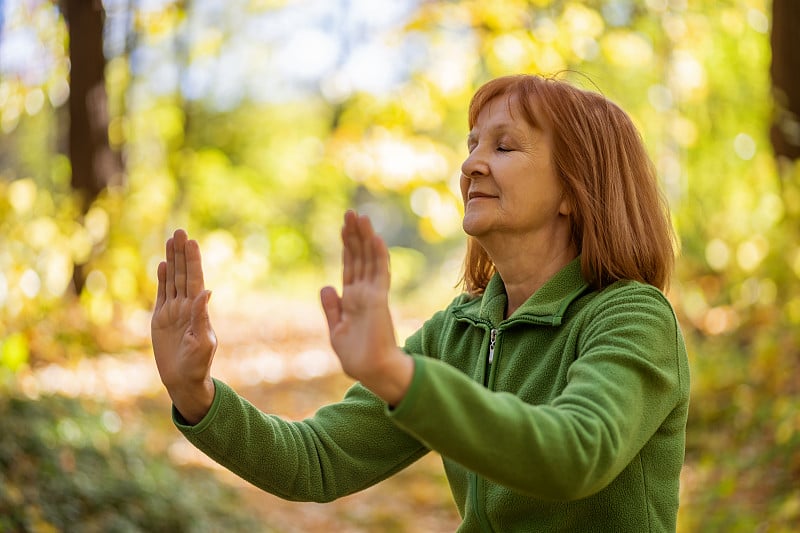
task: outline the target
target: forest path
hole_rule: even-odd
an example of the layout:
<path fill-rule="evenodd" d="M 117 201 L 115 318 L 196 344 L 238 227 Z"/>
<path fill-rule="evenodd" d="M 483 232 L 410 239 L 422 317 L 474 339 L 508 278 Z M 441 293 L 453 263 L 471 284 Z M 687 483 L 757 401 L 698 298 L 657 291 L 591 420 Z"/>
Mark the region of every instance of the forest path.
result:
<path fill-rule="evenodd" d="M 50 365 L 30 374 L 23 385 L 37 390 L 97 399 L 112 403 L 122 422 L 121 431 L 144 436 L 148 452 L 168 455 L 177 466 L 208 468 L 224 483 L 234 487 L 240 495 L 242 504 L 264 524 L 264 532 L 303 533 L 314 531 L 334 531 L 343 533 L 404 532 L 444 533 L 455 531 L 459 521 L 438 455 L 432 453 L 397 475 L 369 489 L 327 504 L 289 502 L 263 492 L 218 466 L 186 441 L 170 422 L 168 397 L 160 382 L 146 336 L 145 325 L 141 323 L 139 344 L 143 347 L 123 354 L 109 354 L 81 360 L 73 366 Z M 253 295 L 235 302 L 218 301 L 211 308 L 212 321 L 220 343 L 213 365 L 213 373 L 260 409 L 295 421 L 310 416 L 320 406 L 340 399 L 353 381 L 342 373 L 338 362 L 329 345 L 322 311 L 317 302 L 292 302 L 263 295 Z M 398 335 L 407 335 L 421 323 L 417 319 L 398 319 Z"/>

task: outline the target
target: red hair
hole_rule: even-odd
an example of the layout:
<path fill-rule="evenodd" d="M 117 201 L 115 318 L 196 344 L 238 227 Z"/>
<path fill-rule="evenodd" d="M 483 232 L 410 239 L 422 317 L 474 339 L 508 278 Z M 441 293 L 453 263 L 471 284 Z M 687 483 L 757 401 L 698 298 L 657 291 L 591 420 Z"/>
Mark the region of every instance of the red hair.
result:
<path fill-rule="evenodd" d="M 601 289 L 618 280 L 635 280 L 666 290 L 674 263 L 674 239 L 668 207 L 659 187 L 654 166 L 648 155 L 641 137 L 628 115 L 615 104 L 600 94 L 580 89 L 564 81 L 532 75 L 513 75 L 491 80 L 478 89 L 471 101 L 469 109 L 469 129 L 473 128 L 480 112 L 491 100 L 503 96 L 515 99 L 524 120 L 534 127 L 551 129 L 553 136 L 553 163 L 572 208 L 570 219 L 572 240 L 580 254 L 582 275 L 595 289 Z M 495 271 L 494 265 L 483 247 L 472 237 L 468 237 L 463 283 L 465 290 L 473 295 L 482 293 Z"/>

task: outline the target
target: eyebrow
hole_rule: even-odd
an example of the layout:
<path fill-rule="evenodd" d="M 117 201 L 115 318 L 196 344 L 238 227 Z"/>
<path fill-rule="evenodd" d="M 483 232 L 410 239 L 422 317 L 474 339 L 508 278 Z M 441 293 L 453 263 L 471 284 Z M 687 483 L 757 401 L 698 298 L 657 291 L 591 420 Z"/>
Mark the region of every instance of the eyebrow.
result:
<path fill-rule="evenodd" d="M 490 127 L 486 132 L 488 134 L 496 134 L 499 132 L 505 132 L 510 130 L 512 133 L 516 133 L 520 131 L 518 127 L 512 122 L 501 122 L 503 123 L 496 124 Z M 474 130 L 469 132 L 467 136 L 467 144 L 475 143 L 477 139 L 477 135 Z"/>

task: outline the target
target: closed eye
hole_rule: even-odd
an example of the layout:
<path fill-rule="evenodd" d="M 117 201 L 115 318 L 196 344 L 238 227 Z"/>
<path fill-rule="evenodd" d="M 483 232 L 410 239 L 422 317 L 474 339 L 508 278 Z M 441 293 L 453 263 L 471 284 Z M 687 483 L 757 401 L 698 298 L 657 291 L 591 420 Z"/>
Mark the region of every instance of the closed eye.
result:
<path fill-rule="evenodd" d="M 502 145 L 501 145 L 497 147 L 497 151 L 502 152 L 509 152 L 513 151 L 512 149 Z"/>

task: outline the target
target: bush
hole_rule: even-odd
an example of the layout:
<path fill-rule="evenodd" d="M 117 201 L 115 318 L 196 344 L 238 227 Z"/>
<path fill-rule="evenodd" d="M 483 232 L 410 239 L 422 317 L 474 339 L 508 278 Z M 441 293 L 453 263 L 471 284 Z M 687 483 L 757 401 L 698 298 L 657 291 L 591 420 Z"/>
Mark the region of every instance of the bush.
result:
<path fill-rule="evenodd" d="M 208 472 L 196 470 L 178 470 L 165 458 L 143 452 L 142 439 L 112 432 L 108 428 L 119 424 L 115 414 L 101 406 L 63 397 L 54 396 L 35 400 L 16 398 L 0 398 L 0 532 L 52 531 L 107 532 L 171 532 L 254 531 L 260 529 L 240 511 L 233 489 L 221 485 Z"/>

